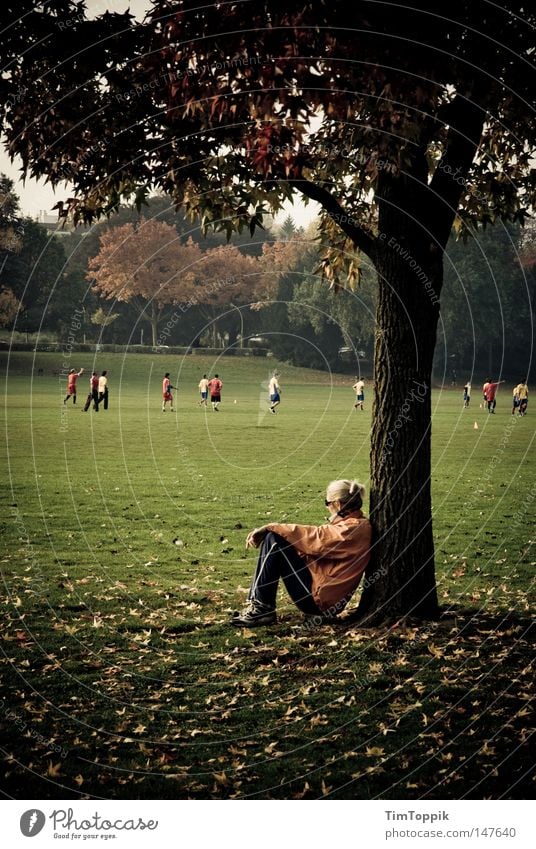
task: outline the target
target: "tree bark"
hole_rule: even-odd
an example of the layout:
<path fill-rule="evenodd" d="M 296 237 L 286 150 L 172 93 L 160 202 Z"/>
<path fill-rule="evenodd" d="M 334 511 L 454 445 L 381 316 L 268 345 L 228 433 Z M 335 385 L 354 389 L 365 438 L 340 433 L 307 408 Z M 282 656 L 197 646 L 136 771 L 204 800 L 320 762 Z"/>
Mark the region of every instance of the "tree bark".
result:
<path fill-rule="evenodd" d="M 377 262 L 379 291 L 375 340 L 375 384 L 372 417 L 371 454 L 370 518 L 374 528 L 373 554 L 364 581 L 364 588 L 356 617 L 370 624 L 406 617 L 435 620 L 439 612 L 435 580 L 430 478 L 431 462 L 431 377 L 439 311 L 437 299 L 441 286 L 441 275 L 438 269 L 426 271 L 409 252 L 405 258 L 391 246 Z"/>
<path fill-rule="evenodd" d="M 430 220 L 423 221 L 423 210 L 428 209 L 425 153 L 415 159 L 412 173 L 395 181 L 386 176 L 379 206 L 379 231 L 374 261 L 378 274 L 378 297 L 375 337 L 375 378 L 371 438 L 370 518 L 374 529 L 373 555 L 365 576 L 364 587 L 356 617 L 369 625 L 401 618 L 436 619 L 439 613 L 435 579 L 431 494 L 431 382 L 443 272 L 442 252 L 431 233 Z"/>
<path fill-rule="evenodd" d="M 151 303 L 151 311 L 150 320 L 152 336 L 152 346 L 157 347 L 158 329 L 159 311 L 156 306 L 154 300 Z"/>

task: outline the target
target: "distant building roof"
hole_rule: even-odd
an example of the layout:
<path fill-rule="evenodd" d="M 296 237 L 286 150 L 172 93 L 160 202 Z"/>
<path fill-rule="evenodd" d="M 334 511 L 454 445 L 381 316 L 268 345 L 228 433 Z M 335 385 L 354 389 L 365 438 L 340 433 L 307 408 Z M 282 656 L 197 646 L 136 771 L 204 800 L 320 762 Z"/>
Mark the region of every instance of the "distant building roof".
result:
<path fill-rule="evenodd" d="M 71 234 L 74 228 L 70 223 L 69 223 L 59 219 L 58 215 L 54 213 L 47 213 L 46 210 L 41 210 L 36 218 L 36 221 L 47 229 L 59 236 L 66 236 Z"/>

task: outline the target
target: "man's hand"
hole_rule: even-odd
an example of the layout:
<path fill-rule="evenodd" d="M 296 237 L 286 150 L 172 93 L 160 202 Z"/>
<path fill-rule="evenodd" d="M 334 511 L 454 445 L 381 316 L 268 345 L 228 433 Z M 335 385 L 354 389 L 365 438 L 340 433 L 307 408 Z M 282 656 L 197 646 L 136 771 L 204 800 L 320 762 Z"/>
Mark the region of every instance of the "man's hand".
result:
<path fill-rule="evenodd" d="M 264 526 L 251 531 L 248 535 L 246 539 L 246 548 L 255 548 L 259 547 L 268 531 L 268 529 Z"/>

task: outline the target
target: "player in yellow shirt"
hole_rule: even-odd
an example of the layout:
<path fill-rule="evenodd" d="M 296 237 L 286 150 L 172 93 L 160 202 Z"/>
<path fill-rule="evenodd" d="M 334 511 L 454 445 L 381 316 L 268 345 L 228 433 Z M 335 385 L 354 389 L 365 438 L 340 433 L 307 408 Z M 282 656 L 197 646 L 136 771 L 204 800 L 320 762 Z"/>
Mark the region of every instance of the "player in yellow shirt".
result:
<path fill-rule="evenodd" d="M 528 387 L 525 381 L 521 381 L 515 388 L 513 392 L 514 400 L 514 404 L 512 414 L 514 414 L 517 398 L 517 405 L 519 416 L 524 416 L 526 413 L 528 402 L 528 396 L 529 392 Z"/>

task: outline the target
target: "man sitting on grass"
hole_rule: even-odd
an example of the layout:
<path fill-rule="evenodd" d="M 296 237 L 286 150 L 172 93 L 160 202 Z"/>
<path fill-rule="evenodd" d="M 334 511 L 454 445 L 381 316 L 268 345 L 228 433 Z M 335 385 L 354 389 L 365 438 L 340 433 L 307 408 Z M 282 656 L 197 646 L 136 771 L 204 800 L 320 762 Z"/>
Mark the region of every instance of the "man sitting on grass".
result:
<path fill-rule="evenodd" d="M 273 523 L 254 529 L 246 538 L 246 547 L 261 547 L 246 606 L 242 612 L 234 615 L 231 624 L 238 626 L 270 625 L 276 622 L 276 598 L 279 581 L 281 577 L 293 602 L 305 614 L 332 618 L 344 609 L 358 585 L 370 558 L 372 529 L 370 523 L 361 510 L 365 488 L 356 481 L 336 480 L 328 484 L 325 501 L 330 513 L 329 523 L 319 526 Z"/>

